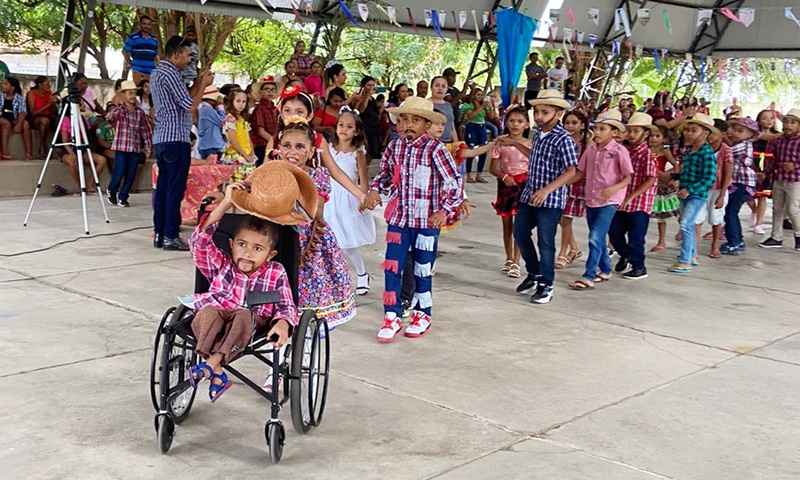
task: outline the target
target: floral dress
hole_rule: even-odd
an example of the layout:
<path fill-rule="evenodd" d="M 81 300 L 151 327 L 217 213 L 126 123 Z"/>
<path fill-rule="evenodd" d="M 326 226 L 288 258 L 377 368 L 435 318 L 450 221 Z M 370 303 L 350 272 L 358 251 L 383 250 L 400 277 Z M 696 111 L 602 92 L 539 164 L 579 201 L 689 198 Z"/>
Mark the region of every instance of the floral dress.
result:
<path fill-rule="evenodd" d="M 229 113 L 223 120 L 223 132 L 225 133 L 230 130 L 234 130 L 237 143 L 246 154 L 250 155 L 254 152 L 250 137 L 250 124 L 242 117 L 238 118 Z M 230 179 L 231 182 L 241 181 L 245 179 L 256 167 L 254 163 L 250 163 L 235 150 L 232 146 L 229 145 L 219 160 L 220 164 L 239 166 Z"/>
<path fill-rule="evenodd" d="M 330 227 L 326 225 L 317 230 L 318 243 L 309 249 L 307 255 L 301 258 L 299 272 L 299 310 L 314 310 L 318 318 L 324 318 L 331 328 L 349 321 L 356 315 L 355 298 L 350 276 L 344 256 Z M 331 188 L 330 174 L 325 167 L 319 166 L 309 172 L 317 187 L 318 195 L 328 201 Z M 312 224 L 301 224 L 300 229 L 300 252 L 306 252 L 312 232 Z"/>

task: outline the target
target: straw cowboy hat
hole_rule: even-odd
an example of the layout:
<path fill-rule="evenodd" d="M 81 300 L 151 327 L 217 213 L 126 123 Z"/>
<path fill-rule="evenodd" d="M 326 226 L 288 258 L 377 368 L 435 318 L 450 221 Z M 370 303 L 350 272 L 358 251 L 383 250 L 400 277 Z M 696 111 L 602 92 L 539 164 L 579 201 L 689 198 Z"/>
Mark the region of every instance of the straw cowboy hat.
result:
<path fill-rule="evenodd" d="M 634 112 L 630 118 L 627 123 L 627 127 L 640 127 L 648 129 L 652 132 L 658 129 L 658 127 L 652 124 L 652 117 L 648 114 L 640 112 Z"/>
<path fill-rule="evenodd" d="M 127 81 L 122 82 L 118 91 L 121 92 L 131 90 L 137 90 L 138 88 L 136 84 L 134 82 L 125 80 Z"/>
<path fill-rule="evenodd" d="M 532 106 L 541 105 L 548 105 L 557 107 L 566 110 L 570 109 L 571 107 L 568 101 L 564 99 L 564 94 L 558 90 L 552 89 L 546 89 L 539 92 L 539 94 L 536 99 L 529 100 L 529 104 Z"/>
<path fill-rule="evenodd" d="M 435 111 L 433 103 L 429 100 L 418 97 L 409 97 L 398 107 L 387 108 L 386 111 L 395 117 L 405 114 L 415 115 L 424 118 L 432 123 L 445 123 L 446 119 L 444 115 Z M 396 122 L 396 117 L 391 120 Z"/>
<path fill-rule="evenodd" d="M 697 113 L 692 117 L 685 120 L 685 124 L 697 124 L 709 130 L 713 134 L 715 135 L 719 133 L 719 129 L 715 128 L 714 122 L 708 115 L 701 113 Z"/>
<path fill-rule="evenodd" d="M 316 185 L 305 171 L 298 167 L 282 161 L 271 161 L 265 163 L 253 171 L 246 181 L 250 186 L 249 191 L 243 190 L 235 190 L 232 195 L 232 202 L 238 209 L 255 216 L 281 225 L 293 225 L 309 221 L 316 216 L 318 196 Z M 304 210 L 308 218 L 297 208 L 297 203 Z"/>
<path fill-rule="evenodd" d="M 252 91 L 260 93 L 262 86 L 266 84 L 273 84 L 276 88 L 276 94 L 278 87 L 278 83 L 272 75 L 267 77 L 263 77 L 253 84 Z"/>
<path fill-rule="evenodd" d="M 785 120 L 783 119 L 787 117 L 791 117 L 796 120 L 800 121 L 800 109 L 798 108 L 793 108 L 787 113 L 782 115 L 778 115 L 778 119 L 782 122 Z"/>
<path fill-rule="evenodd" d="M 210 85 L 204 89 L 202 100 L 212 100 L 217 101 L 222 95 L 216 86 Z"/>
<path fill-rule="evenodd" d="M 622 121 L 622 117 L 621 113 L 619 109 L 610 109 L 600 114 L 595 120 L 595 124 L 604 123 L 616 128 L 621 132 L 626 132 L 626 126 Z"/>

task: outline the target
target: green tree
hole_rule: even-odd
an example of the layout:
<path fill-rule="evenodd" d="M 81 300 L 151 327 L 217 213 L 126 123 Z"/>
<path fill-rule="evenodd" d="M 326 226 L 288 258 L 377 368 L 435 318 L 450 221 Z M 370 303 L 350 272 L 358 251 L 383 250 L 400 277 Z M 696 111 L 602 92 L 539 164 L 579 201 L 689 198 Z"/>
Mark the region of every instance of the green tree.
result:
<path fill-rule="evenodd" d="M 247 75 L 252 79 L 256 79 L 267 73 L 277 73 L 283 71 L 283 66 L 292 54 L 295 43 L 299 40 L 308 40 L 308 32 L 296 27 L 292 23 L 273 20 L 259 21 L 248 19 L 242 21 L 231 34 L 225 47 L 218 57 L 218 61 L 227 68 L 235 73 L 242 73 Z"/>

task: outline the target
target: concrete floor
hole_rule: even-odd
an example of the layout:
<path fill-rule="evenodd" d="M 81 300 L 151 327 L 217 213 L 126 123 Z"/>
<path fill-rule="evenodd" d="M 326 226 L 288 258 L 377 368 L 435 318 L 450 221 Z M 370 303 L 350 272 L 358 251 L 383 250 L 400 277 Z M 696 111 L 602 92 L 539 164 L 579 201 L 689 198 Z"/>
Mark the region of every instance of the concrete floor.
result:
<path fill-rule="evenodd" d="M 384 244 L 364 250 L 368 266 L 376 275 L 373 292 L 359 299 L 359 317 L 332 333 L 332 375 L 328 409 L 322 426 L 303 437 L 294 433 L 287 410 L 281 414 L 289 433 L 282 463 L 271 466 L 262 431 L 269 412 L 263 399 L 239 383 L 215 406 L 199 394 L 189 419 L 179 427 L 169 456 L 158 454 L 147 382 L 151 344 L 158 319 L 179 294 L 191 291 L 193 274 L 189 255 L 153 250 L 149 238 L 150 213 L 146 194 L 132 196 L 130 209 L 110 208 L 112 224 L 104 225 L 95 196 L 89 200 L 92 237 L 83 238 L 78 198 L 40 198 L 29 227 L 21 228 L 28 198 L 0 199 L 0 405 L 0 470 L 2 479 L 194 479 L 269 476 L 304 479 L 497 479 L 622 480 L 797 479 L 800 474 L 797 399 L 800 395 L 800 253 L 789 249 L 766 251 L 755 246 L 762 237 L 749 236 L 750 251 L 741 256 L 710 260 L 707 241 L 701 243 L 701 264 L 693 276 L 673 276 L 664 271 L 677 255 L 674 240 L 666 251 L 648 256 L 649 279 L 633 283 L 617 277 L 592 292 L 572 292 L 565 285 L 581 273 L 582 262 L 558 273 L 554 302 L 536 307 L 512 292 L 517 282 L 498 273 L 503 260 L 498 220 L 491 209 L 493 185 L 469 186 L 476 216 L 463 227 L 443 236 L 435 280 L 435 324 L 427 337 L 413 340 L 400 336 L 393 345 L 378 344 L 374 337 L 381 320 L 379 265 Z M 260 379 L 264 369 L 245 359 L 245 370 Z M 576 222 L 580 243 L 585 249 L 586 223 Z M 670 239 L 677 224 L 669 223 Z"/>

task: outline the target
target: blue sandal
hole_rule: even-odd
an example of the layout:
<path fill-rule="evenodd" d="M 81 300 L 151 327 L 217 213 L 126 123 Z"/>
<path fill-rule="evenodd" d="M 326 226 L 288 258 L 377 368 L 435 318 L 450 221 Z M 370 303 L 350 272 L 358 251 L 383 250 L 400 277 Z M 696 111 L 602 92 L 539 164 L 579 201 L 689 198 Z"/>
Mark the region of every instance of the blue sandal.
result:
<path fill-rule="evenodd" d="M 204 362 L 200 363 L 200 364 L 192 366 L 189 371 L 189 379 L 190 385 L 194 388 L 196 388 L 198 384 L 207 378 L 209 379 L 213 378 L 214 373 L 210 366 L 209 366 Z"/>
<path fill-rule="evenodd" d="M 226 391 L 232 386 L 232 382 L 228 380 L 227 374 L 223 372 L 222 374 L 212 374 L 211 380 L 212 382 L 209 387 L 209 394 L 210 402 L 215 403 L 218 398 Z M 214 384 L 212 380 L 217 379 L 222 380 L 222 384 Z"/>

